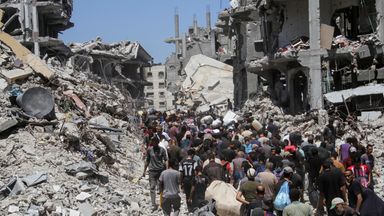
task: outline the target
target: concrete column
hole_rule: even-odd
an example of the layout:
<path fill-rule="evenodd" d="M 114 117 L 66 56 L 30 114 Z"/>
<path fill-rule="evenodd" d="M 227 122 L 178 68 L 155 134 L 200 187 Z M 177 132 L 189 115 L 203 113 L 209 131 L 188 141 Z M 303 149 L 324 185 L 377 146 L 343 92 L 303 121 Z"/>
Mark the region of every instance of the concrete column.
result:
<path fill-rule="evenodd" d="M 24 3 L 24 20 L 25 32 L 25 36 L 26 40 L 29 40 L 31 38 L 32 24 L 31 19 L 31 15 L 30 0 L 25 0 Z"/>
<path fill-rule="evenodd" d="M 211 14 L 209 6 L 207 7 L 206 18 L 206 26 L 209 33 L 211 30 Z"/>
<path fill-rule="evenodd" d="M 310 98 L 310 103 L 311 109 L 319 109 L 323 108 L 322 80 L 321 60 L 320 41 L 320 0 L 309 0 L 308 11 L 309 9 L 309 26 L 310 36 L 309 34 L 310 42 L 310 47 L 309 66 L 310 70 L 309 74 L 310 78 L 310 86 L 309 90 Z"/>
<path fill-rule="evenodd" d="M 308 11 L 309 9 L 309 22 L 310 40 L 310 48 L 315 50 L 320 49 L 320 0 L 309 0 Z"/>
<path fill-rule="evenodd" d="M 193 31 L 195 36 L 199 35 L 198 34 L 198 25 L 197 21 L 196 14 L 194 14 L 193 21 Z"/>
<path fill-rule="evenodd" d="M 179 54 L 180 51 L 179 48 L 180 50 L 179 45 L 179 39 L 180 35 L 179 30 L 179 16 L 176 12 L 175 17 L 175 49 L 176 49 L 175 51 L 176 55 Z"/>
<path fill-rule="evenodd" d="M 186 34 L 184 33 L 182 37 L 182 55 L 185 60 L 186 57 Z"/>
<path fill-rule="evenodd" d="M 378 14 L 378 31 L 379 39 L 382 41 L 380 42 L 384 42 L 384 1 L 382 0 L 376 0 L 376 10 Z"/>
<path fill-rule="evenodd" d="M 38 13 L 36 4 L 36 0 L 33 0 L 32 5 L 32 15 L 33 31 L 32 36 L 34 44 L 34 53 L 36 56 L 40 56 L 40 52 L 39 41 L 39 30 Z"/>

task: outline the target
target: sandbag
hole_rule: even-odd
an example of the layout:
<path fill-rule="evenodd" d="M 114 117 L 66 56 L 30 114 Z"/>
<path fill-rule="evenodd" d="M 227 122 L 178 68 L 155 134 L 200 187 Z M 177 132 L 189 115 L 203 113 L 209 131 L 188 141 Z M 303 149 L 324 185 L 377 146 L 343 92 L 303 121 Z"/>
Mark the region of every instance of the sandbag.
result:
<path fill-rule="evenodd" d="M 214 199 L 216 201 L 216 205 L 217 215 L 220 216 L 238 216 L 240 215 L 240 211 L 241 203 L 236 200 L 236 196 L 237 192 L 235 188 L 230 184 L 220 181 L 215 180 L 211 183 L 207 189 L 205 194 L 205 198 L 206 200 L 210 200 Z"/>
<path fill-rule="evenodd" d="M 212 124 L 213 120 L 214 120 L 212 116 L 208 115 L 209 116 L 203 116 L 205 117 L 201 118 L 200 123 L 203 124 L 209 125 Z"/>
<path fill-rule="evenodd" d="M 262 124 L 257 120 L 254 120 L 252 123 L 252 127 L 257 131 L 263 128 Z"/>

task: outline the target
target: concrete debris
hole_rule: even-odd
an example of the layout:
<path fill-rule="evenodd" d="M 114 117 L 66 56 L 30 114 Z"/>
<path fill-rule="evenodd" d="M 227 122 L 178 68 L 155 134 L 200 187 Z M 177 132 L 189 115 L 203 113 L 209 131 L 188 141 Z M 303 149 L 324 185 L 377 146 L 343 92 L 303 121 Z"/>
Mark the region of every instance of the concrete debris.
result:
<path fill-rule="evenodd" d="M 12 50 L 16 56 L 18 58 L 22 60 L 24 64 L 29 65 L 36 73 L 40 74 L 47 79 L 52 79 L 54 75 L 54 72 L 49 68 L 48 67 L 45 62 L 44 62 L 37 56 L 32 53 L 20 43 L 10 35 L 2 31 L 0 33 L 0 40 Z"/>
<path fill-rule="evenodd" d="M 233 100 L 233 70 L 232 66 L 225 64 L 221 62 L 200 54 L 191 57 L 188 63 L 184 69 L 186 76 L 185 82 L 183 82 L 178 103 L 185 106 L 187 108 L 191 108 L 195 106 L 198 110 L 202 111 L 206 110 L 202 107 L 213 106 L 223 110 L 227 110 L 227 100 Z"/>
<path fill-rule="evenodd" d="M 6 79 L 9 83 L 13 83 L 17 80 L 26 78 L 33 74 L 33 72 L 30 68 L 30 70 L 24 69 L 20 69 L 16 68 L 16 69 L 5 71 L 4 71 L 1 73 Z"/>
<path fill-rule="evenodd" d="M 11 118 L 12 119 L 4 119 L 0 118 L 0 133 L 1 133 L 11 128 L 17 126 L 19 122 L 15 119 Z"/>
<path fill-rule="evenodd" d="M 84 201 L 92 196 L 91 194 L 85 192 L 81 192 L 80 194 L 76 196 L 76 200 L 80 201 Z"/>
<path fill-rule="evenodd" d="M 48 178 L 47 173 L 38 173 L 33 175 L 27 176 L 21 179 L 21 180 L 25 185 L 29 187 L 34 186 L 43 182 L 47 181 Z"/>
<path fill-rule="evenodd" d="M 14 205 L 10 205 L 12 206 L 9 206 L 8 211 L 8 213 L 14 213 L 19 212 L 19 207 Z"/>
<path fill-rule="evenodd" d="M 83 203 L 79 205 L 79 210 L 82 216 L 93 216 L 97 215 L 97 213 L 94 209 L 93 206 L 87 203 Z"/>
<path fill-rule="evenodd" d="M 142 142 L 139 127 L 139 121 L 130 121 L 137 118 L 134 107 L 141 103 L 139 99 L 135 102 L 131 97 L 143 94 L 142 86 L 146 84 L 135 71 L 150 62 L 151 58 L 138 43 L 119 43 L 106 47 L 108 54 L 101 50 L 88 53 L 81 48 L 76 55 L 69 57 L 63 65 L 48 55 L 49 73 L 44 62 L 32 54 L 27 52 L 12 40 L 0 44 L 0 67 L 2 72 L 16 70 L 30 75 L 22 79 L 9 80 L 2 75 L 0 88 L 5 91 L 0 96 L 0 164 L 1 168 L 0 185 L 0 215 L 94 215 L 132 215 L 132 210 L 129 204 L 133 201 L 144 204 L 134 209 L 137 215 L 150 215 L 149 203 L 145 205 L 149 189 L 131 181 L 141 175 L 142 166 L 141 155 L 136 153 Z M 81 67 L 79 59 L 101 59 L 113 67 L 114 74 L 103 80 L 104 76 Z M 37 73 L 41 73 L 42 77 L 30 74 L 31 68 Z M 114 60 L 118 59 L 133 60 L 126 63 Z M 39 97 L 35 97 L 35 90 L 38 90 Z M 122 84 L 116 78 L 127 81 Z M 50 83 L 45 83 L 45 78 L 50 79 Z M 53 113 L 54 118 L 45 118 Z M 118 82 L 120 88 L 115 87 Z"/>
<path fill-rule="evenodd" d="M 7 88 L 8 84 L 6 80 L 1 78 L 0 79 L 0 91 L 2 91 Z"/>

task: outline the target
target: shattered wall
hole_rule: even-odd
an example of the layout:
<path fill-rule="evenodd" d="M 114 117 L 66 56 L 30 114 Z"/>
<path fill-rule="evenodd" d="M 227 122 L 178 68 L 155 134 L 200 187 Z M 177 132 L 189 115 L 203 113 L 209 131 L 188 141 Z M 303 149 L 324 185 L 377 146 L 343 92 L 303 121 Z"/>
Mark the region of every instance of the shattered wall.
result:
<path fill-rule="evenodd" d="M 232 63 L 236 72 L 234 76 L 236 105 L 240 105 L 249 95 L 245 96 L 249 90 L 254 91 L 260 83 L 262 87 L 266 87 L 266 93 L 270 95 L 274 103 L 278 104 L 286 111 L 292 113 L 301 113 L 309 110 L 323 107 L 322 93 L 364 85 L 372 81 L 381 82 L 381 73 L 383 65 L 382 56 L 381 28 L 372 17 L 378 16 L 378 20 L 382 19 L 382 1 L 367 0 L 363 1 L 330 0 L 318 1 L 301 0 L 285 1 L 271 1 L 231 1 L 232 8 L 228 9 L 231 18 L 227 25 L 229 34 L 227 38 L 235 38 L 236 45 L 232 59 Z M 260 78 L 254 77 L 252 82 L 248 79 L 250 73 L 256 73 Z M 325 39 L 330 42 L 329 46 L 324 47 Z M 221 19 L 221 27 L 226 21 Z M 320 24 L 330 25 L 321 28 Z M 377 25 L 379 26 L 377 32 L 374 31 Z"/>
<path fill-rule="evenodd" d="M 16 1 L 3 1 L 0 3 L 0 7 L 4 12 L 4 26 L 2 26 L 2 30 L 8 33 L 16 38 L 20 41 L 27 47 L 32 50 L 34 49 L 34 53 L 38 55 L 42 54 L 43 55 L 47 54 L 51 56 L 55 55 L 57 52 L 64 56 L 68 56 L 70 52 L 69 50 L 58 37 L 59 33 L 69 28 L 73 27 L 73 23 L 70 21 L 73 8 L 73 0 L 59 1 L 53 0 L 35 1 L 14 0 Z"/>
<path fill-rule="evenodd" d="M 308 0 L 290 0 L 286 1 L 286 5 L 279 6 L 284 8 L 284 23 L 282 26 L 281 32 L 279 35 L 279 48 L 291 43 L 290 41 L 298 37 L 305 36 L 309 37 L 309 24 L 308 11 L 309 13 L 308 6 Z M 276 19 L 272 22 L 278 22 L 278 19 Z M 279 24 L 274 24 L 277 25 Z"/>
<path fill-rule="evenodd" d="M 152 58 L 138 42 L 123 41 L 118 43 L 107 44 L 102 42 L 101 38 L 97 38 L 96 40 L 87 42 L 82 44 L 76 43 L 72 43 L 70 46 L 72 52 L 74 53 L 73 60 L 77 69 L 82 69 L 86 68 L 94 74 L 94 79 L 99 79 L 103 82 L 110 84 L 114 84 L 131 96 L 134 99 L 130 102 L 136 107 L 140 107 L 143 106 L 145 101 L 144 86 L 148 84 L 145 78 L 144 67 L 152 65 Z"/>
<path fill-rule="evenodd" d="M 233 91 L 234 87 L 233 80 L 233 67 L 216 60 L 203 55 L 196 55 L 191 57 L 190 61 L 184 69 L 187 76 L 182 85 L 181 91 L 185 98 L 180 98 L 180 104 L 184 104 L 188 107 L 191 108 L 197 105 L 198 106 L 197 111 L 208 111 L 210 105 L 216 106 L 223 105 L 226 107 L 228 98 L 232 102 L 234 98 Z"/>

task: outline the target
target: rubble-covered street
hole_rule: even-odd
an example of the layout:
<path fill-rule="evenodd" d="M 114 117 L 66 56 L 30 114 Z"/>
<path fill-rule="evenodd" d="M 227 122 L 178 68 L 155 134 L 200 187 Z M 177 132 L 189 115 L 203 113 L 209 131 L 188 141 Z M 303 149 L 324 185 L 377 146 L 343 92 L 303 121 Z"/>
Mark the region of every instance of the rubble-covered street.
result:
<path fill-rule="evenodd" d="M 220 1 L 220 11 L 214 11 L 214 26 L 210 6 L 206 7 L 205 26 L 199 26 L 196 15 L 184 34 L 180 31 L 180 13 L 176 7 L 169 17 L 174 19 L 174 36 L 158 42 L 172 44 L 175 49 L 159 64 L 140 38 L 113 42 L 96 35 L 87 42 L 72 41 L 66 45 L 58 36 L 73 26 L 74 0 L 1 0 L 0 7 L 0 215 L 23 216 L 145 216 L 149 215 L 230 216 L 268 216 L 357 215 L 380 216 L 384 214 L 384 6 L 383 0 L 228 0 L 225 5 Z M 138 19 L 124 24 L 130 25 L 141 25 Z M 106 11 L 99 16 L 113 16 Z M 106 28 L 105 24 L 98 24 L 98 28 Z"/>

